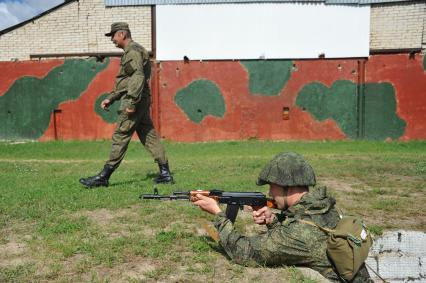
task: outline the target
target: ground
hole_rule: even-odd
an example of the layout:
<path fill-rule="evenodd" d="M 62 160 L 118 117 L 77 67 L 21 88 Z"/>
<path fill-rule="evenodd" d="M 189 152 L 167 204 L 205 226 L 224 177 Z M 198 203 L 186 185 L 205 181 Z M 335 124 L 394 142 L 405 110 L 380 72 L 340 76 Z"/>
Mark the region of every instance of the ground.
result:
<path fill-rule="evenodd" d="M 132 143 L 124 162 L 112 177 L 110 188 L 87 190 L 79 185 L 78 178 L 96 174 L 102 167 L 110 149 L 109 141 L 97 142 L 0 143 L 0 282 L 284 282 L 321 282 L 310 270 L 288 267 L 272 268 L 262 267 L 244 267 L 230 262 L 220 247 L 209 235 L 205 228 L 213 218 L 186 201 L 167 202 L 140 200 L 139 194 L 153 192 L 152 180 L 157 172 L 156 165 L 138 143 Z M 282 151 L 295 151 L 301 153 L 314 167 L 319 185 L 326 185 L 343 212 L 362 216 L 373 233 L 380 234 L 384 231 L 399 229 L 426 231 L 426 215 L 424 211 L 426 174 L 426 142 L 269 142 L 252 140 L 241 142 L 200 143 L 193 144 L 165 143 L 176 184 L 156 186 L 162 194 L 195 189 L 222 189 L 228 191 L 267 191 L 267 187 L 257 187 L 254 182 L 260 170 L 274 155 Z M 249 212 L 240 211 L 235 225 L 242 233 L 253 234 L 266 228 L 253 225 Z"/>

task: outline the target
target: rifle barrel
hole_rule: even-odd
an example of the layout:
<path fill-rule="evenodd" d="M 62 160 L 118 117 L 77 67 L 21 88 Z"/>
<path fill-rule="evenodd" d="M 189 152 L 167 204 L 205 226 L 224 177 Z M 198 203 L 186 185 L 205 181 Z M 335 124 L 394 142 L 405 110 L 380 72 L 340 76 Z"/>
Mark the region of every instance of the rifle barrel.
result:
<path fill-rule="evenodd" d="M 166 195 L 148 194 L 144 194 L 140 196 L 142 197 L 140 198 L 144 199 L 148 199 L 165 200 L 188 200 L 189 198 L 188 196 L 178 195 L 172 195 L 168 196 Z"/>

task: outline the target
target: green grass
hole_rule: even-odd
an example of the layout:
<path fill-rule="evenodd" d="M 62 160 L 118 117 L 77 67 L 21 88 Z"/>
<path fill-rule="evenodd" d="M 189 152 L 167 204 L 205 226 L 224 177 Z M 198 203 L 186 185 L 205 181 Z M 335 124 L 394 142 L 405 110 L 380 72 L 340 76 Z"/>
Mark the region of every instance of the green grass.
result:
<path fill-rule="evenodd" d="M 90 190 L 81 187 L 77 179 L 95 174 L 101 169 L 110 149 L 110 141 L 95 142 L 56 142 L 16 144 L 0 143 L 0 282 L 153 282 L 157 281 L 206 282 L 268 282 L 272 274 L 290 282 L 314 282 L 295 269 L 283 268 L 272 269 L 261 267 L 255 269 L 238 266 L 227 259 L 222 250 L 201 227 L 213 218 L 187 202 L 170 202 L 140 201 L 140 193 L 152 193 L 154 186 L 151 181 L 157 173 L 156 165 L 138 142 L 131 143 L 123 165 L 112 175 L 110 187 Z M 163 195 L 177 190 L 206 189 L 218 188 L 229 191 L 267 191 L 267 187 L 256 187 L 255 182 L 259 171 L 276 154 L 283 151 L 295 151 L 301 153 L 315 168 L 319 185 L 327 185 L 332 195 L 336 197 L 339 207 L 347 213 L 361 215 L 373 233 L 380 234 L 387 230 L 398 229 L 426 230 L 426 216 L 424 212 L 426 173 L 426 142 L 302 142 L 272 142 L 251 140 L 243 142 L 198 143 L 190 144 L 165 142 L 171 168 L 177 184 L 156 186 Z M 250 217 L 243 213 L 237 219 L 236 227 L 242 231 L 253 231 Z"/>

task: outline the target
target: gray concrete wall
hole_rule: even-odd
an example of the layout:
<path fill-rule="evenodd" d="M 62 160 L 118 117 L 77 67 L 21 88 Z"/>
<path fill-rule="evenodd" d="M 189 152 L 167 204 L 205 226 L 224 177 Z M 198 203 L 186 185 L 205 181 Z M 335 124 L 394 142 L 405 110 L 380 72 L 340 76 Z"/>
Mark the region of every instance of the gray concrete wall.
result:
<path fill-rule="evenodd" d="M 393 231 L 384 233 L 384 235 L 374 240 L 374 244 L 366 263 L 371 267 L 383 278 L 388 282 L 394 283 L 407 282 L 426 283 L 426 232 L 412 231 Z M 370 270 L 369 271 L 371 276 L 378 282 L 383 282 Z"/>

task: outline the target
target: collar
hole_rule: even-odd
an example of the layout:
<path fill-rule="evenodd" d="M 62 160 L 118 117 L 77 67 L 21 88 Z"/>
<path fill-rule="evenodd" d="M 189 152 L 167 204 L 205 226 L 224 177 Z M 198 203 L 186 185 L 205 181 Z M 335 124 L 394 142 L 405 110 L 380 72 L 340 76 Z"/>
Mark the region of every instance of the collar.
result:
<path fill-rule="evenodd" d="M 130 40 L 129 42 L 124 49 L 124 53 L 127 53 L 130 49 L 131 45 L 133 45 L 133 40 Z"/>
<path fill-rule="evenodd" d="M 309 192 L 303 195 L 299 201 L 295 204 L 283 212 L 286 216 L 303 215 L 312 215 L 321 214 L 325 213 L 334 207 L 335 203 L 335 199 L 331 197 L 327 194 L 327 190 L 326 187 L 320 187 L 318 188 L 311 188 Z"/>

